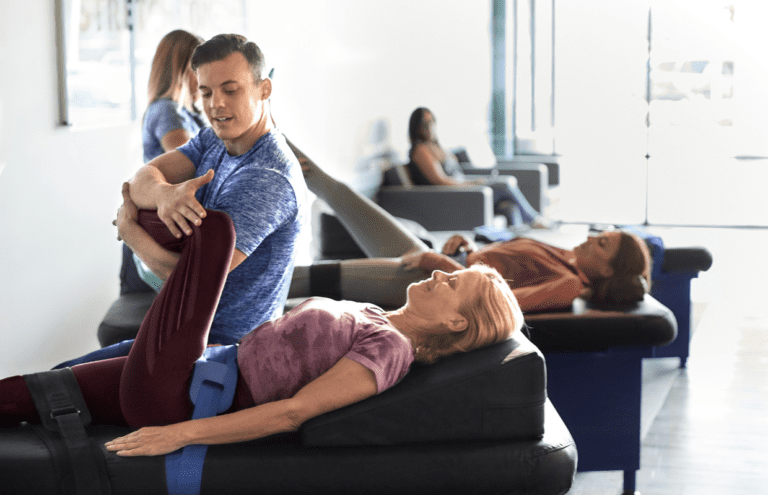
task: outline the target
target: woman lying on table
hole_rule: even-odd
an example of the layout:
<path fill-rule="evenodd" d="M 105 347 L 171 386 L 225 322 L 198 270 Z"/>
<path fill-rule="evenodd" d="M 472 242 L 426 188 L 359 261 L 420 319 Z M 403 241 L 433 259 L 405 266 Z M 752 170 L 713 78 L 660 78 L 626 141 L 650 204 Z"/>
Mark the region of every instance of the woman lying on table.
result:
<path fill-rule="evenodd" d="M 129 355 L 71 367 L 95 423 L 123 425 L 141 429 L 107 443 L 107 449 L 123 456 L 161 455 L 191 444 L 217 444 L 243 441 L 294 430 L 310 418 L 375 395 L 399 382 L 414 360 L 426 362 L 457 352 L 466 351 L 505 340 L 522 325 L 522 315 L 513 295 L 497 272 L 486 266 L 446 273 L 436 271 L 431 278 L 408 287 L 405 306 L 387 313 L 375 305 L 318 298 L 310 299 L 281 317 L 261 325 L 241 339 L 237 352 L 238 379 L 232 407 L 220 416 L 191 420 L 190 384 L 196 362 L 205 351 L 209 328 L 226 278 L 235 240 L 234 226 L 227 214 L 209 210 L 191 235 L 176 239 L 153 211 L 138 211 L 129 198 L 127 183 L 123 188 L 124 201 L 116 221 L 121 236 L 128 229 L 143 229 L 152 243 L 180 253 L 180 260 L 148 312 Z M 38 415 L 23 376 L 0 379 L 0 426 L 13 426 L 22 421 L 39 422 Z"/>
<path fill-rule="evenodd" d="M 291 144 L 302 164 L 306 182 L 311 191 L 328 203 L 368 258 L 307 267 L 296 267 L 289 297 L 309 296 L 310 287 L 322 285 L 311 281 L 314 275 L 337 281 L 336 296 L 396 307 L 403 303 L 404 288 L 434 270 L 440 270 L 450 273 L 481 263 L 496 269 L 508 283 L 523 311 L 542 311 L 569 307 L 576 298 L 582 296 L 597 302 L 624 303 L 639 301 L 650 288 L 650 254 L 645 242 L 635 235 L 618 231 L 609 232 L 590 238 L 572 250 L 561 249 L 532 239 L 521 238 L 488 245 L 478 249 L 472 241 L 457 235 L 448 240 L 440 253 L 434 252 L 379 206 L 327 175 Z"/>

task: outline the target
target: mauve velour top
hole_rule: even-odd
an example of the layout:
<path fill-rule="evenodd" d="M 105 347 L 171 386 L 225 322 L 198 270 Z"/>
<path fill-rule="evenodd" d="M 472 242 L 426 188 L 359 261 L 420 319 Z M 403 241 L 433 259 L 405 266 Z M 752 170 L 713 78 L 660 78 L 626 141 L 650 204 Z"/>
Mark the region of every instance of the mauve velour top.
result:
<path fill-rule="evenodd" d="M 415 357 L 410 342 L 385 318 L 383 310 L 375 305 L 348 301 L 336 301 L 319 297 L 309 299 L 281 317 L 264 323 L 242 338 L 238 350 L 238 365 L 256 405 L 292 397 L 305 385 L 327 371 L 342 358 L 349 358 L 374 372 L 379 393 L 396 384 L 407 372 Z"/>

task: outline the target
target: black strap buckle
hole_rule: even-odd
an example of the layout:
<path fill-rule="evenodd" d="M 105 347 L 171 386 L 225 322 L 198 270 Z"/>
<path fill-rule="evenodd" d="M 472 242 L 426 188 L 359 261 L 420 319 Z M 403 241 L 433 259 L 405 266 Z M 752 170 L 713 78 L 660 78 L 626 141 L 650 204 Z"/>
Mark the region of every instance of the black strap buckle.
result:
<path fill-rule="evenodd" d="M 62 408 L 51 411 L 50 415 L 51 419 L 56 420 L 57 417 L 67 415 L 75 414 L 79 416 L 82 412 L 80 410 L 73 406 Z"/>

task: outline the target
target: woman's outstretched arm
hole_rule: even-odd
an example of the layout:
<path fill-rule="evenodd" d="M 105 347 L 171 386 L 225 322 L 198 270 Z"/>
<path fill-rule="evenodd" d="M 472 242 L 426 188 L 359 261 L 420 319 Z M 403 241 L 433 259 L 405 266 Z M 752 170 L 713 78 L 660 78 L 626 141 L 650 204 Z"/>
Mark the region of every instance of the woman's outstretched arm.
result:
<path fill-rule="evenodd" d="M 524 312 L 541 311 L 566 308 L 570 306 L 577 297 L 579 297 L 584 289 L 580 279 L 575 276 L 566 276 L 568 275 L 537 285 L 513 288 L 513 293 L 517 299 L 521 309 Z"/>
<path fill-rule="evenodd" d="M 362 365 L 349 359 L 343 358 L 326 372 L 305 386 L 291 398 L 264 404 L 232 413 L 213 417 L 187 421 L 160 427 L 146 427 L 106 443 L 106 449 L 122 456 L 150 456 L 167 454 L 187 445 L 198 444 L 222 444 L 252 440 L 278 433 L 295 431 L 307 420 L 322 414 L 368 398 L 377 393 L 377 385 L 374 373 Z"/>
<path fill-rule="evenodd" d="M 403 257 L 402 265 L 409 270 L 421 269 L 426 273 L 430 273 L 435 270 L 439 270 L 449 273 L 465 268 L 459 263 L 445 255 L 430 251 L 432 252 L 417 253 Z"/>

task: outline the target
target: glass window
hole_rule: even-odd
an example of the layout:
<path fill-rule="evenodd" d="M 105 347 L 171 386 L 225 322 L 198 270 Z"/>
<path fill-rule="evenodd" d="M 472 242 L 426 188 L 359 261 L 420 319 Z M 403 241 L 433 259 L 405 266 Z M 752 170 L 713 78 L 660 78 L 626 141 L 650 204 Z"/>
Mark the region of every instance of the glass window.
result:
<path fill-rule="evenodd" d="M 494 2 L 491 36 L 492 48 L 494 54 L 494 74 L 505 79 L 501 82 L 494 82 L 490 129 L 493 148 L 498 156 L 505 156 L 521 154 L 552 154 L 554 150 L 554 0 L 498 0 Z M 502 116 L 511 123 L 508 133 L 505 125 L 500 125 L 498 121 Z M 507 99 L 506 108 L 501 107 L 501 99 Z"/>
<path fill-rule="evenodd" d="M 64 84 L 59 87 L 64 104 L 60 106 L 62 124 L 79 126 L 110 125 L 124 123 L 141 117 L 147 101 L 146 90 L 152 58 L 159 42 L 164 35 L 175 29 L 185 29 L 204 38 L 224 32 L 246 33 L 245 3 L 241 0 L 59 0 L 65 50 L 59 53 L 61 69 L 65 75 Z"/>
<path fill-rule="evenodd" d="M 130 44 L 126 0 L 63 0 L 66 74 L 67 123 L 82 126 L 130 121 L 131 116 L 131 93 Z"/>
<path fill-rule="evenodd" d="M 650 70 L 652 93 L 649 112 L 649 156 L 648 221 L 652 223 L 700 225 L 738 225 L 767 226 L 768 197 L 762 192 L 768 179 L 768 141 L 764 138 L 768 123 L 768 100 L 765 96 L 766 73 L 763 49 L 768 43 L 768 35 L 763 26 L 768 7 L 762 0 L 703 0 L 695 4 L 652 0 Z"/>
<path fill-rule="evenodd" d="M 648 108 L 646 98 L 648 50 L 648 19 L 649 5 L 646 1 L 614 2 L 603 0 L 585 0 L 578 2 L 557 1 L 555 10 L 556 24 L 556 150 L 560 157 L 559 215 L 564 221 L 630 224 L 643 223 L 646 215 L 647 135 L 646 119 Z"/>

